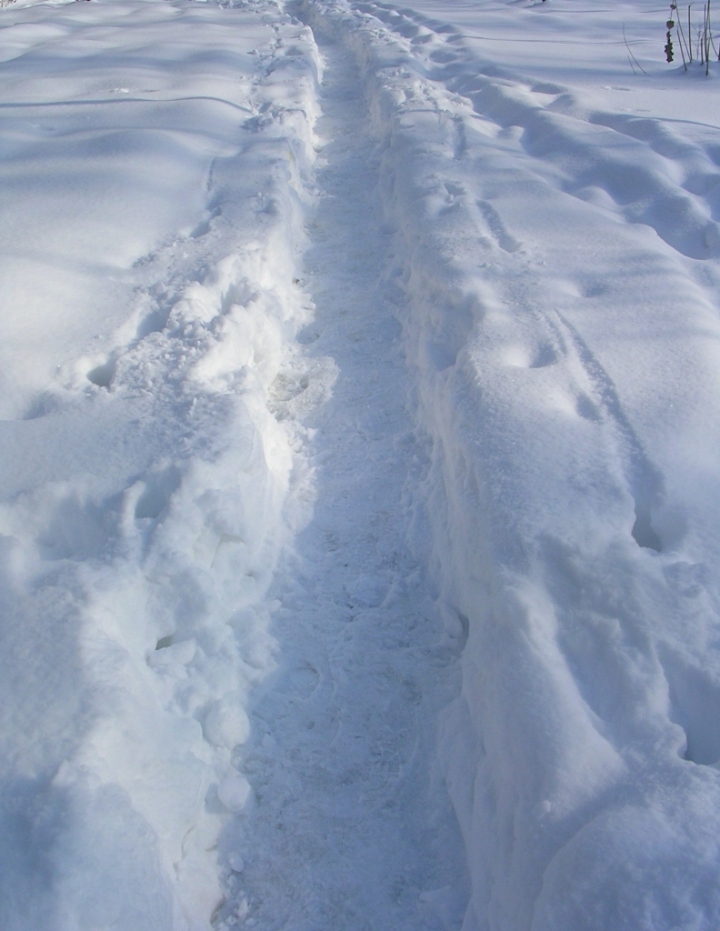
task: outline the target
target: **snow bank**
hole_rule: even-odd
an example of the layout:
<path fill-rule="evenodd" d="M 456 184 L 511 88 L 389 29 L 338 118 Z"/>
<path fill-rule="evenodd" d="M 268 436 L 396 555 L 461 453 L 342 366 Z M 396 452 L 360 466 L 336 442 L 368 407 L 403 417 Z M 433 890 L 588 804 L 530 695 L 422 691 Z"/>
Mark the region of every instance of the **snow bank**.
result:
<path fill-rule="evenodd" d="M 269 5 L 226 7 L 146 0 L 4 9 L 0 39 L 3 79 L 0 106 L 0 223 L 3 308 L 0 345 L 3 402 L 0 525 L 0 715 L 0 925 L 7 931 L 207 929 L 221 895 L 215 842 L 224 820 L 250 802 L 247 784 L 233 767 L 235 749 L 247 739 L 246 690 L 273 666 L 265 592 L 294 515 L 284 511 L 298 437 L 271 414 L 273 384 L 282 374 L 295 332 L 310 312 L 295 277 L 313 153 L 314 100 L 319 65 L 310 31 Z"/>
<path fill-rule="evenodd" d="M 381 195 L 395 233 L 394 285 L 402 303 L 407 355 L 416 377 L 416 414 L 433 452 L 417 526 L 453 625 L 468 638 L 463 657 L 463 696 L 447 713 L 442 744 L 445 770 L 467 846 L 473 891 L 464 931 L 716 928 L 720 919 L 717 873 L 720 854 L 720 664 L 717 651 L 720 501 L 715 434 L 720 415 L 717 183 L 717 129 L 645 115 L 637 120 L 607 108 L 613 98 L 596 86 L 584 96 L 547 78 L 554 62 L 542 59 L 543 81 L 482 60 L 462 29 L 444 21 L 454 15 L 481 33 L 485 7 L 424 2 L 396 9 L 385 3 L 306 0 L 303 13 L 316 29 L 328 31 L 356 55 L 362 66 L 381 162 Z M 534 32 L 534 14 L 517 4 L 487 4 L 510 41 Z M 553 6 L 554 28 L 581 30 L 572 2 Z M 661 99 L 665 77 L 643 90 L 643 103 Z M 587 8 L 584 53 L 592 58 L 593 21 Z M 606 79 L 598 52 L 590 69 Z"/>

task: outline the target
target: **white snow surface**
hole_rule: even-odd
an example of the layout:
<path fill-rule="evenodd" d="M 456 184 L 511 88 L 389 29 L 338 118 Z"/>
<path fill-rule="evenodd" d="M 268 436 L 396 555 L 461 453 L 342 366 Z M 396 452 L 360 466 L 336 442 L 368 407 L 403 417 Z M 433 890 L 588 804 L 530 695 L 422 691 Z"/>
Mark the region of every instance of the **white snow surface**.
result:
<path fill-rule="evenodd" d="M 266 591 L 281 548 L 295 519 L 286 501 L 299 429 L 281 425 L 268 408 L 268 396 L 311 309 L 296 283 L 303 240 L 302 203 L 312 161 L 318 57 L 310 31 L 269 3 L 267 11 L 150 0 L 93 3 L 3 10 L 2 179 L 2 508 L 0 512 L 2 591 L 0 926 L 6 930 L 205 928 L 222 894 L 215 841 L 227 811 L 242 808 L 243 789 L 233 765 L 233 750 L 248 738 L 247 692 L 272 666 Z"/>
<path fill-rule="evenodd" d="M 666 8 L 649 0 L 233 0 L 94 0 L 76 3 L 19 1 L 0 10 L 0 716 L 0 927 L 5 931 L 335 931 L 715 931 L 720 925 L 720 468 L 720 66 L 664 62 Z"/>

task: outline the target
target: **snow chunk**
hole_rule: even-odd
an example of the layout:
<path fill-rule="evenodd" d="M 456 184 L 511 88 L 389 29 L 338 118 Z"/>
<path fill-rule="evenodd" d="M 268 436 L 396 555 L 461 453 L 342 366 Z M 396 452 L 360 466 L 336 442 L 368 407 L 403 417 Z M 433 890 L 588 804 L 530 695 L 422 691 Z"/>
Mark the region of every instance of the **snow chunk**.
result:
<path fill-rule="evenodd" d="M 242 774 L 233 774 L 225 778 L 218 786 L 218 796 L 223 805 L 230 811 L 235 812 L 239 812 L 243 810 L 252 794 L 252 790 L 248 781 Z"/>

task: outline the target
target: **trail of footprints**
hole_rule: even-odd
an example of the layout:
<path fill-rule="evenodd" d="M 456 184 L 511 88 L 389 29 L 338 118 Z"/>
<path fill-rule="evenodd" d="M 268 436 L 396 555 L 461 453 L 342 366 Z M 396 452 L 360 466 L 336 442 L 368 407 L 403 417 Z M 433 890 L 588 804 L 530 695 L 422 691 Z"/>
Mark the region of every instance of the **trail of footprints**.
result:
<path fill-rule="evenodd" d="M 405 40 L 410 53 L 424 62 L 426 77 L 469 101 L 478 116 L 494 125 L 497 134 L 514 126 L 521 131 L 517 145 L 529 156 L 558 165 L 564 177 L 561 189 L 588 202 L 602 193 L 626 222 L 646 224 L 682 255 L 700 259 L 720 255 L 720 153 L 714 133 L 708 131 L 705 145 L 683 139 L 670 124 L 662 120 L 584 109 L 566 88 L 547 82 L 527 81 L 499 73 L 495 65 L 483 65 L 464 44 L 462 34 L 453 27 L 408 9 L 395 10 L 383 3 L 362 3 L 356 8 L 373 17 L 396 36 Z M 558 183 L 553 173 L 544 172 L 548 183 Z M 598 140 L 598 133 L 606 133 L 608 138 Z"/>

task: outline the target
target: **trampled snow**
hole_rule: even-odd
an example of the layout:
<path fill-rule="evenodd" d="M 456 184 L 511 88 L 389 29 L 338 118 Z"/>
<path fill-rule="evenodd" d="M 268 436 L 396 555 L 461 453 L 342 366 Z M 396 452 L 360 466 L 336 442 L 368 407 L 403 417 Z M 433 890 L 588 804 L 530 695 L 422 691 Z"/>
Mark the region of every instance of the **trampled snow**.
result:
<path fill-rule="evenodd" d="M 2 49 L 4 75 L 2 188 L 3 288 L 2 559 L 3 591 L 1 924 L 5 929 L 114 928 L 206 928 L 222 894 L 215 842 L 226 812 L 242 809 L 244 779 L 233 767 L 233 750 L 248 737 L 247 691 L 271 666 L 266 589 L 293 518 L 284 508 L 299 433 L 273 418 L 266 401 L 298 328 L 310 318 L 309 303 L 295 283 L 302 247 L 301 202 L 312 159 L 317 53 L 309 30 L 280 13 L 161 2 L 93 3 L 4 10 Z"/>
<path fill-rule="evenodd" d="M 720 686 L 718 425 L 720 421 L 720 66 L 664 62 L 666 8 L 646 0 L 408 0 L 307 0 L 18 2 L 0 10 L 0 295 L 0 605 L 0 780 L 0 926 L 9 931 L 204 931 L 215 928 L 477 931 L 710 931 L 720 926 Z"/>

